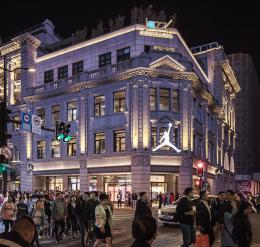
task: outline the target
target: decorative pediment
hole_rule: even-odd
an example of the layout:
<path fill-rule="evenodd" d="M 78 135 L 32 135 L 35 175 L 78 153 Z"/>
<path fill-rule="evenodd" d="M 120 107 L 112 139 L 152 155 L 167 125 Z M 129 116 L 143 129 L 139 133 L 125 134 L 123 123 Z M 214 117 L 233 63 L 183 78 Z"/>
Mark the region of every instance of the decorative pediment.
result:
<path fill-rule="evenodd" d="M 170 56 L 168 55 L 166 55 L 156 60 L 149 64 L 149 67 L 154 69 L 158 68 L 163 69 L 173 70 L 181 72 L 185 71 L 187 69 L 184 66 Z"/>

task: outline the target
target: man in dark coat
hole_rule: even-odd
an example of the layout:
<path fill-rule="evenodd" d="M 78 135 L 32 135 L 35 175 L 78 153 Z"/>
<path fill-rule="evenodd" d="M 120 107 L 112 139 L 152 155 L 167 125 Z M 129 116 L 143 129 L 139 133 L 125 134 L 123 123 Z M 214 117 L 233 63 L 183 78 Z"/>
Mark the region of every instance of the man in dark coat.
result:
<path fill-rule="evenodd" d="M 196 215 L 196 224 L 197 228 L 202 234 L 206 234 L 210 236 L 209 237 L 210 245 L 212 245 L 214 241 L 214 233 L 213 229 L 211 225 L 212 215 L 211 217 L 211 212 L 210 208 L 208 204 L 208 196 L 206 191 L 200 191 L 200 200 L 196 207 L 197 214 Z"/>
<path fill-rule="evenodd" d="M 140 199 L 137 200 L 135 214 L 135 218 L 139 217 L 137 216 L 145 215 L 152 216 L 152 214 L 151 210 L 149 206 L 148 200 L 146 192 L 141 192 L 140 194 L 139 192 Z"/>
<path fill-rule="evenodd" d="M 22 216 L 15 221 L 13 226 L 13 230 L 10 232 L 5 232 L 1 234 L 0 235 L 0 247 L 17 246 L 26 247 L 30 247 L 33 241 L 36 230 L 36 228 L 33 222 L 30 218 L 26 216 Z"/>

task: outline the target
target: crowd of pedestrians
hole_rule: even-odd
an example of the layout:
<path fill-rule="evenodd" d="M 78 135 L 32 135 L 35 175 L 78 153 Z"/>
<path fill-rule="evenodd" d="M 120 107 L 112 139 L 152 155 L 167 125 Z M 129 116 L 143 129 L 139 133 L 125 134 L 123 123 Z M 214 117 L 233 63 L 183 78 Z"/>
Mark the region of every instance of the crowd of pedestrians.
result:
<path fill-rule="evenodd" d="M 7 193 L 7 196 L 0 195 L 1 217 L 5 229 L 4 233 L 0 234 L 0 246 L 35 246 L 40 247 L 40 237 L 53 238 L 56 240 L 56 244 L 60 244 L 65 236 L 70 237 L 72 241 L 80 234 L 80 239 L 81 247 L 87 247 L 92 241 L 92 246 L 96 247 L 103 243 L 107 247 L 111 247 L 113 238 L 112 233 L 114 207 L 109 194 L 94 191 L 90 192 L 81 193 L 77 191 L 73 193 L 63 192 L 38 192 L 33 196 L 27 193 Z M 260 196 L 258 194 L 255 198 L 251 195 L 237 194 L 231 190 L 219 192 L 216 199 L 209 201 L 208 194 L 206 191 L 200 191 L 199 195 L 199 199 L 194 200 L 194 195 L 193 188 L 187 187 L 180 199 L 178 194 L 158 194 L 159 209 L 164 205 L 171 204 L 177 200 L 177 205 L 175 217 L 175 221 L 180 222 L 180 228 L 183 238 L 183 243 L 180 247 L 188 247 L 195 243 L 198 235 L 206 236 L 211 247 L 216 240 L 221 238 L 221 247 L 250 247 L 252 243 L 252 228 L 249 220 L 249 216 L 252 211 L 259 211 Z M 134 208 L 135 212 L 132 227 L 133 244 L 130 247 L 150 247 L 155 239 L 157 232 L 157 224 L 155 219 L 152 215 L 151 205 L 152 201 L 144 191 L 138 194 L 134 191 L 125 195 L 127 206 Z M 117 196 L 117 205 L 120 209 L 122 205 L 122 194 L 120 190 Z"/>

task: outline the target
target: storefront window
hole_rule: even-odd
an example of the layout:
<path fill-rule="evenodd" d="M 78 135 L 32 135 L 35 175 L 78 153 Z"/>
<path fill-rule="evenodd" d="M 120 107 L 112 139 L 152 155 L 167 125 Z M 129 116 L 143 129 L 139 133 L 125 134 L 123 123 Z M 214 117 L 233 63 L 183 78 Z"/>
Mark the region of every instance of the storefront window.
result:
<path fill-rule="evenodd" d="M 96 176 L 92 176 L 91 178 L 90 176 L 89 185 L 89 191 L 97 191 L 97 177 Z"/>
<path fill-rule="evenodd" d="M 80 178 L 77 176 L 73 177 L 70 177 L 68 178 L 69 184 L 68 183 L 69 191 L 75 191 L 80 189 Z"/>
<path fill-rule="evenodd" d="M 158 201 L 158 195 L 161 193 L 166 193 L 167 191 L 167 185 L 165 181 L 165 176 L 163 175 L 152 175 L 150 178 L 151 183 L 150 184 L 151 198 L 154 202 L 157 201 Z"/>
<path fill-rule="evenodd" d="M 110 175 L 112 176 L 104 176 L 105 190 L 105 192 L 109 193 L 110 199 L 112 201 L 117 201 L 117 195 L 120 191 L 122 195 L 122 201 L 125 201 L 125 198 L 126 192 L 131 192 L 132 188 L 131 187 L 131 176 L 129 175 L 120 175 L 114 176 Z"/>
<path fill-rule="evenodd" d="M 55 177 L 48 177 L 49 183 L 49 190 L 53 190 L 62 191 L 63 189 L 63 178 L 57 177 L 53 176 Z"/>
<path fill-rule="evenodd" d="M 157 128 L 156 127 L 152 127 L 151 132 L 151 148 L 155 148 L 157 145 Z"/>

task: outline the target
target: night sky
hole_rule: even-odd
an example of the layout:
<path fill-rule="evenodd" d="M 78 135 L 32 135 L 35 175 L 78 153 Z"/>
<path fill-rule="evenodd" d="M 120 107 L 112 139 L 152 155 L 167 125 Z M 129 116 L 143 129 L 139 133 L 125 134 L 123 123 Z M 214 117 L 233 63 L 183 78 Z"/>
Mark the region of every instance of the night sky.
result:
<path fill-rule="evenodd" d="M 177 13 L 177 27 L 190 47 L 216 41 L 224 47 L 227 54 L 239 52 L 248 53 L 252 56 L 257 69 L 258 75 L 260 75 L 260 50 L 258 46 L 260 45 L 260 15 L 255 1 L 243 1 L 239 0 L 235 1 L 220 1 L 208 0 L 210 1 L 193 0 L 165 1 L 161 0 L 151 1 L 131 1 L 121 0 L 119 4 L 118 1 L 96 1 L 78 0 L 70 1 L 60 0 L 30 1 L 13 0 L 6 3 L 1 2 L 0 11 L 0 34 L 3 40 L 10 36 L 30 27 L 41 23 L 45 18 L 49 18 L 53 22 L 56 27 L 55 31 L 60 34 L 65 38 L 71 36 L 76 30 L 87 26 L 89 33 L 101 18 L 106 26 L 109 17 L 115 17 L 119 14 L 126 16 L 126 22 L 130 18 L 130 10 L 134 5 L 147 7 L 148 5 L 153 4 L 155 10 L 164 9 L 168 15 Z"/>

